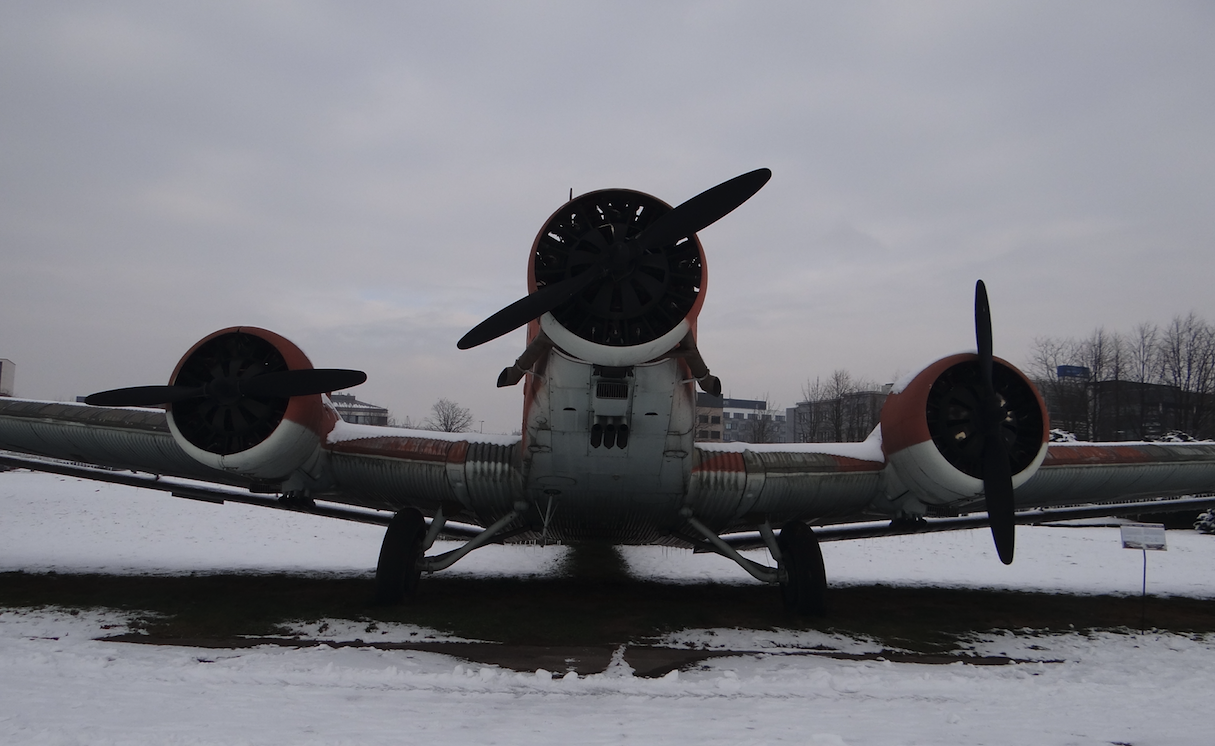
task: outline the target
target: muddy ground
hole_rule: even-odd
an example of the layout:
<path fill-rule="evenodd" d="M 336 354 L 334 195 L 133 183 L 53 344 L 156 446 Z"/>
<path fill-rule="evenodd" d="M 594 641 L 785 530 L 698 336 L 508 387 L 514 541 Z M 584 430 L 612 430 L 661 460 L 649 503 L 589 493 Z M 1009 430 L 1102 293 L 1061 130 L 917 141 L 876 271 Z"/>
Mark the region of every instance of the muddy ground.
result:
<path fill-rule="evenodd" d="M 1161 597 L 1087 596 L 968 589 L 867 586 L 832 588 L 828 615 L 803 619 L 784 612 L 776 589 L 758 584 L 664 583 L 630 577 L 611 548 L 588 548 L 572 553 L 563 572 L 550 577 L 488 578 L 437 575 L 423 579 L 420 595 L 411 603 L 394 607 L 374 606 L 372 578 L 271 575 L 125 576 L 82 574 L 0 573 L 0 608 L 114 608 L 134 614 L 133 632 L 121 640 L 208 647 L 242 647 L 254 644 L 353 644 L 354 640 L 269 640 L 289 622 L 328 619 L 357 620 L 371 632 L 381 622 L 410 623 L 484 643 L 394 643 L 389 646 L 439 650 L 472 660 L 523 670 L 571 668 L 585 674 L 604 669 L 614 650 L 627 645 L 626 658 L 639 675 L 658 675 L 721 652 L 675 651 L 651 644 L 664 633 L 696 628 L 809 629 L 873 639 L 886 648 L 885 657 L 949 663 L 963 655 L 958 644 L 970 635 L 999 629 L 1024 632 L 1155 629 L 1186 633 L 1215 633 L 1215 600 Z M 968 659 L 976 664 L 1007 661 Z M 839 655 L 829 650 L 805 653 Z"/>

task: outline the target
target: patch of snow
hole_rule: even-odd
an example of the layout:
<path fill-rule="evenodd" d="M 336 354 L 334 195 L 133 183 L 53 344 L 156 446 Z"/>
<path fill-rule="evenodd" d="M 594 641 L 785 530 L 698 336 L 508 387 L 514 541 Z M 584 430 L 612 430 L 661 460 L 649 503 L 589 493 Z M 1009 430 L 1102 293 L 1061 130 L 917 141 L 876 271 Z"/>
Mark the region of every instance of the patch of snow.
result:
<path fill-rule="evenodd" d="M 708 452 L 731 452 L 740 453 L 745 451 L 762 452 L 819 453 L 881 463 L 886 460 L 882 450 L 880 427 L 874 429 L 865 441 L 845 443 L 784 443 L 762 444 L 739 442 L 720 443 L 700 442 L 695 445 L 698 449 Z"/>
<path fill-rule="evenodd" d="M 1204 638 L 1175 635 L 988 634 L 970 644 L 976 654 L 1009 656 L 1030 662 L 1002 666 L 934 665 L 759 654 L 720 658 L 656 679 L 637 678 L 621 660 L 600 675 L 556 677 L 544 670 L 520 672 L 464 662 L 438 653 L 366 648 L 259 648 L 228 650 L 131 645 L 90 639 L 108 634 L 112 616 L 41 611 L 0 614 L 0 742 L 13 743 L 163 744 L 486 743 L 515 744 L 653 742 L 709 744 L 790 743 L 870 745 L 897 743 L 968 744 L 1142 743 L 1205 744 L 1209 737 L 1205 714 L 1215 683 L 1215 644 Z"/>
<path fill-rule="evenodd" d="M 286 637 L 297 637 L 313 640 L 327 640 L 337 642 L 349 642 L 359 640 L 368 643 L 460 642 L 476 642 L 467 638 L 462 638 L 417 625 L 372 620 L 358 621 L 339 619 L 322 619 L 308 622 L 297 622 L 285 625 L 287 629 Z"/>
<path fill-rule="evenodd" d="M 732 628 L 712 629 L 689 629 L 669 633 L 656 639 L 654 644 L 675 648 L 702 650 L 722 650 L 764 652 L 796 652 L 816 650 L 862 654 L 879 652 L 887 646 L 868 638 L 854 638 L 839 634 L 810 630 L 755 630 Z"/>
<path fill-rule="evenodd" d="M 1051 428 L 1049 432 L 1049 442 L 1053 444 L 1078 442 L 1077 436 L 1073 433 L 1057 428 Z"/>
<path fill-rule="evenodd" d="M 397 437 L 398 438 L 417 438 L 455 442 L 483 443 L 495 445 L 509 446 L 517 444 L 520 440 L 520 435 L 497 435 L 466 432 L 452 433 L 440 431 L 400 428 L 351 423 L 339 420 L 327 437 L 327 443 L 332 444 L 356 440 Z"/>
<path fill-rule="evenodd" d="M 657 742 L 715 744 L 922 744 L 1209 743 L 1209 697 L 1215 690 L 1215 639 L 1173 634 L 1033 634 L 1017 631 L 976 636 L 965 645 L 972 653 L 1029 661 L 1005 666 L 937 665 L 780 654 L 814 648 L 875 653 L 876 642 L 815 631 L 687 630 L 662 637 L 664 644 L 709 649 L 754 649 L 755 653 L 717 658 L 657 679 L 637 678 L 624 662 L 596 675 L 506 670 L 431 652 L 323 646 L 296 649 L 271 645 L 235 650 L 133 645 L 95 639 L 128 630 L 122 613 L 0 609 L 0 743 L 29 744 L 436 744 L 506 744 Z M 20 471 L 0 473 L 0 568 L 68 571 L 195 572 L 245 571 L 372 572 L 381 534 L 380 528 L 235 505 L 214 506 L 121 487 Z M 1117 529 L 1020 527 L 1015 565 L 1006 568 L 996 559 L 987 530 L 826 543 L 823 550 L 832 582 L 1002 587 L 1063 592 L 1138 594 L 1143 554 L 1121 549 Z M 1169 550 L 1149 556 L 1148 592 L 1213 598 L 1209 569 L 1215 561 L 1215 539 L 1190 531 L 1169 531 Z M 634 573 L 675 581 L 754 582 L 727 559 L 658 547 L 628 547 L 622 553 Z M 486 547 L 456 567 L 476 574 L 552 572 L 561 548 Z M 435 632 L 421 628 L 320 620 L 291 631 L 324 639 L 405 641 Z"/>
<path fill-rule="evenodd" d="M 1016 560 L 1006 567 L 997 557 L 988 528 L 843 541 L 824 542 L 821 546 L 829 582 L 833 586 L 882 584 L 886 585 L 984 588 L 1083 594 L 1140 595 L 1143 579 L 1143 558 L 1141 552 L 1123 549 L 1117 526 L 1088 527 L 1018 526 Z M 1215 561 L 1215 538 L 1189 529 L 1168 530 L 1168 551 L 1148 553 L 1148 594 L 1215 599 L 1215 585 L 1208 570 Z M 731 561 L 719 555 L 665 547 L 622 547 L 622 554 L 632 575 L 668 582 L 749 584 L 755 582 Z M 761 565 L 775 566 L 766 550 L 749 550 L 741 553 Z"/>
<path fill-rule="evenodd" d="M 153 574 L 294 572 L 344 576 L 373 574 L 384 531 L 382 527 L 232 503 L 221 505 L 174 497 L 166 493 L 43 473 L 15 470 L 0 475 L 0 571 Z M 553 573 L 565 556 L 566 548 L 492 545 L 475 551 L 446 573 L 496 575 L 539 575 Z M 460 543 L 439 541 L 430 551 L 437 553 L 454 548 Z"/>

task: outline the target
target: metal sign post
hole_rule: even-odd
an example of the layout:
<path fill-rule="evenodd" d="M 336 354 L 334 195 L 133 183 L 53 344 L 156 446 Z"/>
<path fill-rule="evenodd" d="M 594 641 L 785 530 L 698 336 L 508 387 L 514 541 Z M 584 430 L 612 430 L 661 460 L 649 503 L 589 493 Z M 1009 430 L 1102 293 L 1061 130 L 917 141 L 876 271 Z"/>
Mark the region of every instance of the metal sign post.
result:
<path fill-rule="evenodd" d="M 1153 524 L 1140 523 L 1121 525 L 1121 537 L 1123 548 L 1132 549 L 1140 549 L 1143 553 L 1143 575 L 1141 597 L 1141 635 L 1145 629 L 1145 621 L 1147 550 L 1167 551 L 1167 547 L 1164 524 Z"/>

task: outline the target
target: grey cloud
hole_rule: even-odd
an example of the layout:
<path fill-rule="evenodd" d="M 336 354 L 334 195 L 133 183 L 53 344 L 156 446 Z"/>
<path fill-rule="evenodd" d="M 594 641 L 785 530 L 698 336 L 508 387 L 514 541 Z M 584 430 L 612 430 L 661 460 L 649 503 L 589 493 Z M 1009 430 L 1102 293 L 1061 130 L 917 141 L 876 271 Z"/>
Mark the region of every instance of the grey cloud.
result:
<path fill-rule="evenodd" d="M 1036 334 L 1077 334 L 1208 309 L 1212 228 L 1206 215 L 1215 186 L 1215 100 L 1203 94 L 1215 70 L 1215 14 L 1202 4 L 828 3 L 537 3 L 167 5 L 136 3 L 10 4 L 0 14 L 0 211 L 0 355 L 18 361 L 18 394 L 51 398 L 158 379 L 197 337 L 234 322 L 273 326 L 331 365 L 362 365 L 373 375 L 368 392 L 418 416 L 440 395 L 459 400 L 509 430 L 518 420 L 518 392 L 493 390 L 493 375 L 518 352 L 514 338 L 461 354 L 453 343 L 467 326 L 523 294 L 526 254 L 536 231 L 569 192 L 626 185 L 675 203 L 739 172 L 769 165 L 775 178 L 750 204 L 701 234 L 709 257 L 709 296 L 700 326 L 707 358 L 739 394 L 763 392 L 791 404 L 805 379 L 843 366 L 874 379 L 970 344 L 969 297 L 976 277 L 989 281 L 1002 353 L 1016 361 Z"/>

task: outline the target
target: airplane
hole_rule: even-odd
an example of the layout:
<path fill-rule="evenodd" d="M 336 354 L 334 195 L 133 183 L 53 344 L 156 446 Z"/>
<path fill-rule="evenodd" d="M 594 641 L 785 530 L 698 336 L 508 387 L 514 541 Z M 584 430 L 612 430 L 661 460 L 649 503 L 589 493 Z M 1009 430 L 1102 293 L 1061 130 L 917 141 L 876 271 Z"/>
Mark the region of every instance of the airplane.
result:
<path fill-rule="evenodd" d="M 546 219 L 533 244 L 528 265 L 529 293 L 470 330 L 456 345 L 465 350 L 526 326 L 526 348 L 498 377 L 499 388 L 523 383 L 523 423 L 520 436 L 449 433 L 345 423 L 325 395 L 366 381 L 362 371 L 315 368 L 297 345 L 270 331 L 252 327 L 223 328 L 199 341 L 182 356 L 167 384 L 93 393 L 82 405 L 0 398 L 0 464 L 139 486 L 212 502 L 241 502 L 387 526 L 376 568 L 376 600 L 390 605 L 414 598 L 422 574 L 440 571 L 489 542 L 659 544 L 727 556 L 758 581 L 778 586 L 786 609 L 805 616 L 826 611 L 827 580 L 819 541 L 989 526 L 1001 562 L 1013 562 L 1017 523 L 1211 507 L 1215 499 L 1183 497 L 1215 489 L 1215 443 L 1052 443 L 1044 399 L 1026 374 L 993 354 L 990 305 L 981 279 L 975 293 L 976 352 L 941 357 L 894 385 L 871 437 L 860 443 L 696 443 L 696 388 L 717 396 L 722 390 L 697 346 L 697 320 L 707 289 L 707 263 L 697 233 L 743 205 L 767 183 L 772 172 L 760 168 L 722 183 L 674 207 L 655 197 L 630 189 L 604 189 L 574 197 Z M 439 537 L 464 541 L 449 552 L 427 555 Z M 740 552 L 766 547 L 773 562 L 758 562 Z"/>

